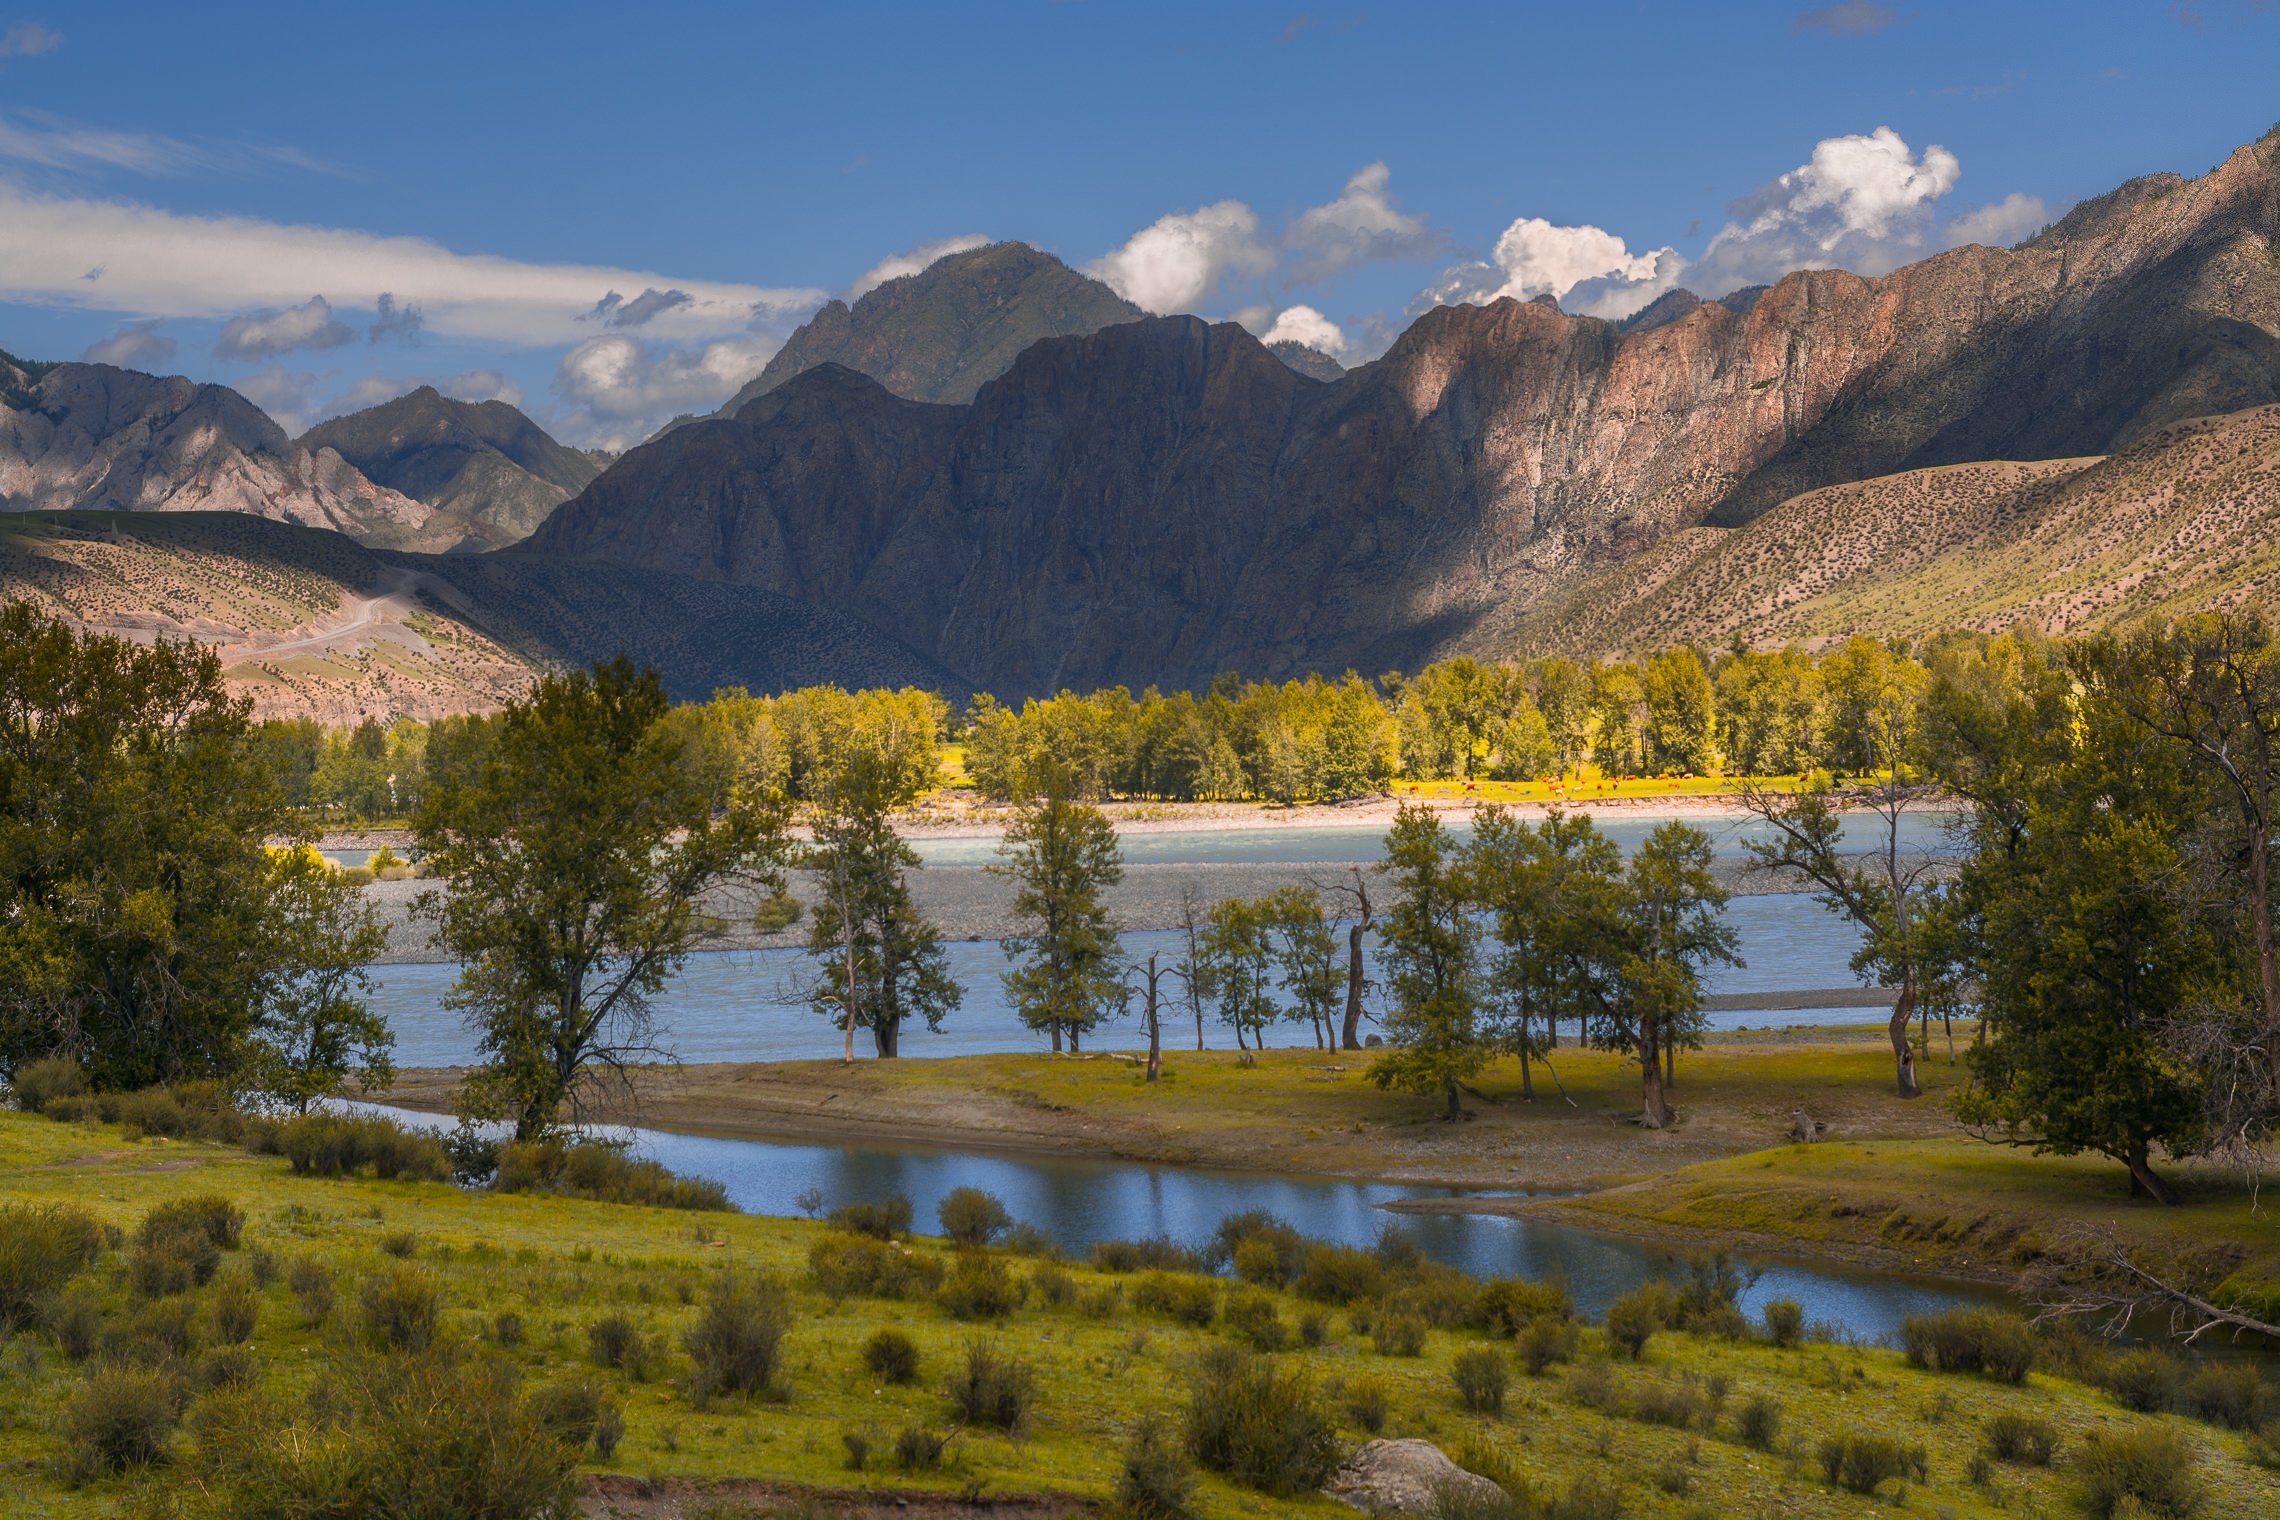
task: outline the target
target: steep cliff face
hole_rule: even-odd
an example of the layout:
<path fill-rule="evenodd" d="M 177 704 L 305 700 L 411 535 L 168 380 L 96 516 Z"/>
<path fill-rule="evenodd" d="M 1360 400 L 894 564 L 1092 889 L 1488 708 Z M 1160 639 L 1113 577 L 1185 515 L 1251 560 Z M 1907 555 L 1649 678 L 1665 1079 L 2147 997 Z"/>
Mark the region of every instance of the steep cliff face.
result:
<path fill-rule="evenodd" d="M 263 412 L 228 387 L 196 384 L 182 377 L 156 377 L 105 365 L 66 363 L 48 368 L 18 393 L 23 405 L 0 405 L 0 503 L 7 510 L 233 511 L 309 526 L 336 528 L 368 543 L 391 545 L 418 542 L 434 511 L 425 504 L 371 482 L 335 451 L 300 448 Z"/>
<path fill-rule="evenodd" d="M 820 365 L 834 363 L 870 376 L 899 397 L 931 402 L 964 403 L 986 382 L 1005 372 L 1023 350 L 1044 337 L 1088 334 L 1144 315 L 1104 284 L 1072 271 L 1052 256 L 1020 243 L 999 243 L 945 257 L 919 273 L 886 281 L 854 302 L 830 301 L 792 336 L 759 375 L 721 408 L 719 415 L 734 415 L 753 399 Z"/>
<path fill-rule="evenodd" d="M 329 420 L 306 432 L 298 442 L 312 453 L 331 448 L 376 483 L 420 501 L 457 522 L 463 536 L 455 548 L 472 549 L 499 547 L 522 539 L 557 506 L 593 481 L 601 467 L 590 455 L 560 444 L 517 408 L 502 401 L 471 403 L 445 397 L 425 385 L 379 406 Z"/>
<path fill-rule="evenodd" d="M 2147 182 L 2073 216 L 2018 251 L 1966 247 L 1875 280 L 1830 271 L 1794 274 L 1754 299 L 1704 303 L 1635 330 L 1509 300 L 1429 311 L 1380 360 L 1327 383 L 1302 378 L 1237 327 L 1155 318 L 1036 343 L 962 407 L 917 407 L 844 370 L 810 371 L 730 418 L 679 430 L 630 455 L 546 523 L 530 550 L 751 583 L 850 611 L 1000 692 L 1113 682 L 1198 684 L 1223 668 L 1261 674 L 1406 665 L 1455 647 L 1491 651 L 1525 608 L 1702 524 L 1739 524 L 1804 491 L 1953 461 L 2101 456 L 2185 417 L 2280 401 L 2280 137 L 2266 137 L 2200 180 Z"/>

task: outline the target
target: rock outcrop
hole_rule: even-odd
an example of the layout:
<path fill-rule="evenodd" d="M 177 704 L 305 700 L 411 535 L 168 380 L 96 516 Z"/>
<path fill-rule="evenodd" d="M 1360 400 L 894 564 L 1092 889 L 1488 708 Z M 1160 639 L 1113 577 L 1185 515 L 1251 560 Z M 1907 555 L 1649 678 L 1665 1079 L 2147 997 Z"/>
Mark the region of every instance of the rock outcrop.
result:
<path fill-rule="evenodd" d="M 1465 1500 L 1483 1511 L 1506 1500 L 1498 1485 L 1457 1465 L 1432 1443 L 1419 1439 L 1381 1439 L 1368 1442 L 1338 1470 L 1324 1491 L 1331 1497 L 1366 1513 L 1423 1516 L 1445 1512 L 1455 1499 L 1462 1513 Z"/>

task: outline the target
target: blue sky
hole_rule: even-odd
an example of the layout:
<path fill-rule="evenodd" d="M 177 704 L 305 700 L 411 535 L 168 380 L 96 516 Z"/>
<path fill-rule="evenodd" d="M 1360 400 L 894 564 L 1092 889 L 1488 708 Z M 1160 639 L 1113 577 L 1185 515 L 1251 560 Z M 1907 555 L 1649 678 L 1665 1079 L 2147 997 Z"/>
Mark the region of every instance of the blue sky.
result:
<path fill-rule="evenodd" d="M 675 412 L 718 404 L 819 300 L 955 238 L 1022 238 L 1108 279 L 1144 305 L 1228 317 L 1366 360 L 1430 302 L 1551 292 L 1569 309 L 1619 316 L 1677 283 L 1711 295 L 1809 263 L 1880 272 L 1962 241 L 2015 241 L 2076 200 L 2148 171 L 2200 173 L 2280 120 L 2280 19 L 2269 0 L 2048 4 L 1244 5 L 1022 0 L 960 6 L 198 6 L 0 0 L 0 347 L 36 358 L 96 356 L 237 385 L 292 427 L 428 380 L 469 396 L 504 394 L 573 441 L 624 445 Z"/>

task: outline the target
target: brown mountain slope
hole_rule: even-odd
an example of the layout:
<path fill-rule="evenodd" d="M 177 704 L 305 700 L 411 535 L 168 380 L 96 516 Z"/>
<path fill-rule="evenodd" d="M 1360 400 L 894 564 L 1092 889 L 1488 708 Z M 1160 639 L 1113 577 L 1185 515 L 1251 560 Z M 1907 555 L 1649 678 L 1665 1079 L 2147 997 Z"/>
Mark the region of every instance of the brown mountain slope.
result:
<path fill-rule="evenodd" d="M 1938 467 L 1823 489 L 1779 505 L 1738 530 L 1701 529 L 1675 535 L 1649 554 L 1527 611 L 1503 635 L 1512 648 L 1594 655 L 1635 651 L 1679 641 L 1812 644 L 1856 633 L 1922 635 L 1950 627 L 1997 631 L 2023 620 L 2054 634 L 2207 607 L 2280 606 L 2280 405 L 2170 425 L 2105 458 Z"/>
<path fill-rule="evenodd" d="M 287 522 L 335 528 L 371 543 L 417 546 L 429 538 L 431 507 L 371 482 L 336 452 L 300 448 L 261 410 L 226 386 L 197 384 L 181 377 L 158 377 L 99 364 L 54 364 L 0 398 L 0 507 L 9 510 L 235 511 Z"/>
<path fill-rule="evenodd" d="M 298 442 L 310 451 L 331 448 L 376 483 L 423 502 L 465 526 L 461 550 L 499 547 L 525 537 L 553 508 L 588 485 L 601 471 L 592 456 L 560 444 L 518 409 L 502 401 L 471 403 L 445 397 L 424 385 L 383 404 L 326 421 L 306 432 Z"/>
<path fill-rule="evenodd" d="M 1826 270 L 1791 275 L 1753 301 L 1711 302 L 1639 331 L 1509 300 L 1428 311 L 1377 361 L 1328 384 L 1300 379 L 1239 328 L 1156 318 L 1036 343 L 963 407 L 921 409 L 845 372 L 810 372 L 776 391 L 783 403 L 684 428 L 628 455 L 533 535 L 530 553 L 633 564 L 767 587 L 859 616 L 1000 692 L 1117 682 L 1197 684 L 1230 667 L 1259 675 L 1410 664 L 1451 648 L 1493 652 L 1526 608 L 1705 522 L 1739 523 L 1803 491 L 1935 464 L 2102 455 L 2183 417 L 2280 400 L 2280 133 L 2196 180 L 2138 184 L 2014 251 L 1966 247 L 1874 280 Z"/>
<path fill-rule="evenodd" d="M 802 684 L 919 685 L 957 690 L 945 672 L 859 622 L 758 590 L 605 565 L 563 565 L 471 555 L 430 556 L 371 550 L 342 535 L 231 513 L 57 513 L 0 517 L 0 601 L 24 600 L 75 625 L 140 637 L 190 637 L 220 646 L 231 684 L 251 697 L 260 716 L 312 716 L 330 722 L 488 710 L 528 684 L 540 667 L 587 664 L 623 652 L 660 668 L 677 697 L 694 698 L 731 684 L 766 693 Z"/>
<path fill-rule="evenodd" d="M 837 364 L 870 376 L 896 395 L 924 402 L 969 402 L 982 384 L 1004 372 L 1024 348 L 1045 337 L 1085 334 L 1144 315 L 1107 286 L 1073 271 L 1056 259 L 1025 244 L 1009 241 L 950 255 L 916 274 L 885 281 L 852 304 L 832 300 L 794 334 L 757 377 L 737 393 L 716 415 L 733 416 L 749 402 L 819 364 Z"/>

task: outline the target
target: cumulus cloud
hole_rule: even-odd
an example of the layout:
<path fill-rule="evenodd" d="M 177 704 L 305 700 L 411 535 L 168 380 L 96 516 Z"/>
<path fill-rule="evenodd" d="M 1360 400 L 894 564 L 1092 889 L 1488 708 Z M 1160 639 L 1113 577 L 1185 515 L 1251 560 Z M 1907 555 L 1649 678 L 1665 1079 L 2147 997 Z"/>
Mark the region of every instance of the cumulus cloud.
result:
<path fill-rule="evenodd" d="M 313 373 L 289 370 L 279 365 L 272 365 L 233 382 L 231 387 L 263 410 L 289 434 L 297 436 L 305 431 L 313 419 L 313 397 L 319 378 Z"/>
<path fill-rule="evenodd" d="M 1338 325 L 1314 307 L 1301 304 L 1282 310 L 1260 338 L 1267 344 L 1290 341 L 1343 360 L 1352 347 L 1348 336 Z"/>
<path fill-rule="evenodd" d="M 331 306 L 321 293 L 299 305 L 283 309 L 241 315 L 225 323 L 214 349 L 216 358 L 254 363 L 300 349 L 321 350 L 342 346 L 354 340 L 352 330 L 334 317 Z"/>
<path fill-rule="evenodd" d="M 1817 143 L 1809 161 L 1735 203 L 1733 219 L 1714 237 L 1687 277 L 1700 293 L 1715 297 L 1749 285 L 1770 283 L 1795 269 L 1836 267 L 1868 275 L 1880 275 L 1925 253 L 1937 201 L 1953 189 L 1962 172 L 1957 156 L 1936 144 L 1927 146 L 1919 157 L 1892 128 L 1880 126 L 1873 133 L 1829 138 Z"/>
<path fill-rule="evenodd" d="M 1275 248 L 1263 237 L 1258 216 L 1241 201 L 1223 200 L 1194 210 L 1169 213 L 1137 233 L 1120 248 L 1086 266 L 1085 271 L 1147 311 L 1164 314 L 1193 310 L 1216 292 L 1230 275 L 1266 276 L 1279 260 Z"/>
<path fill-rule="evenodd" d="M 922 244 L 905 252 L 891 255 L 870 268 L 851 285 L 846 296 L 854 301 L 887 281 L 921 272 L 945 257 L 987 245 L 993 240 L 979 233 L 949 237 Z"/>
<path fill-rule="evenodd" d="M 1560 300 L 1564 308 L 1612 318 L 1630 314 L 1675 284 L 1685 262 L 1669 247 L 1632 254 L 1623 238 L 1591 225 L 1563 226 L 1530 216 L 1514 221 L 1498 238 L 1490 260 L 1451 268 L 1427 293 L 1431 304 L 1481 303 L 1507 296 L 1524 302 L 1546 294 Z M 1589 296 L 1571 304 L 1570 293 L 1589 283 Z"/>
<path fill-rule="evenodd" d="M 780 339 L 760 334 L 742 334 L 689 350 L 660 349 L 621 334 L 594 338 L 577 345 L 560 361 L 553 387 L 575 409 L 563 431 L 590 444 L 615 449 L 627 448 L 679 413 L 713 410 L 756 375 L 780 345 Z"/>
<path fill-rule="evenodd" d="M 349 309 L 374 309 L 381 292 L 422 313 L 426 332 L 450 338 L 535 346 L 577 342 L 593 331 L 579 322 L 609 290 L 681 290 L 691 301 L 653 318 L 649 330 L 670 341 L 703 340 L 746 329 L 757 314 L 767 320 L 794 318 L 821 302 L 823 291 L 670 279 L 659 274 L 600 266 L 537 263 L 449 250 L 429 240 L 326 227 L 284 225 L 251 218 L 188 216 L 121 201 L 41 195 L 0 183 L 0 300 L 177 318 L 228 318 L 249 310 L 281 308 L 319 290 Z M 80 278 L 95 265 L 104 271 L 95 283 Z"/>
<path fill-rule="evenodd" d="M 1949 219 L 1941 231 L 1946 246 L 1957 247 L 1975 243 L 1993 247 L 2009 247 L 2039 231 L 2053 220 L 2051 210 L 2040 197 L 2015 192 L 2003 199 Z"/>
<path fill-rule="evenodd" d="M 1402 214 L 1389 193 L 1390 172 L 1386 164 L 1377 161 L 1354 173 L 1337 199 L 1300 214 L 1285 232 L 1284 244 L 1292 263 L 1287 276 L 1292 284 L 1306 284 L 1331 277 L 1367 261 L 1431 256 L 1445 241 L 1422 214 Z"/>
<path fill-rule="evenodd" d="M 1854 36 L 1867 35 L 1887 29 L 1901 18 L 1893 7 L 1870 0 L 1841 0 L 1841 3 L 1827 4 L 1804 11 L 1792 17 L 1792 30 L 1820 32 L 1832 36 Z"/>
<path fill-rule="evenodd" d="M 22 21 L 11 24 L 0 36 L 0 58 L 38 56 L 51 51 L 60 46 L 64 39 L 60 33 L 36 21 Z"/>
<path fill-rule="evenodd" d="M 376 320 L 367 327 L 368 343 L 377 344 L 391 336 L 409 343 L 415 341 L 425 319 L 417 308 L 409 305 L 399 307 L 391 292 L 382 292 L 376 300 Z"/>
<path fill-rule="evenodd" d="M 170 363 L 178 347 L 176 339 L 156 332 L 161 318 L 124 323 L 111 335 L 91 345 L 82 356 L 86 362 L 107 364 L 129 369 L 154 370 Z"/>
<path fill-rule="evenodd" d="M 662 313 L 690 304 L 693 299 L 687 292 L 677 289 L 667 290 L 648 287 L 630 301 L 625 300 L 616 290 L 608 291 L 589 314 L 587 320 L 597 320 L 609 327 L 636 327 L 644 325 Z"/>

